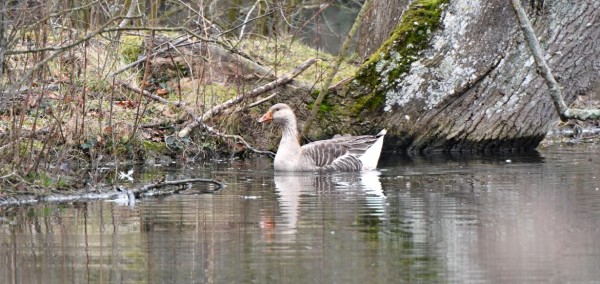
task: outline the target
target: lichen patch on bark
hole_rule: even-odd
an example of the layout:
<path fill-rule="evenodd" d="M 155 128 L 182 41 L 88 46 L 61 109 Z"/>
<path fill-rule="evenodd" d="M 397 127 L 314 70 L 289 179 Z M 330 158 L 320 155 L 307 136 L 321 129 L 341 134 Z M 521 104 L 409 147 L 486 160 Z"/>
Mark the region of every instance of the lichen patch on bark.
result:
<path fill-rule="evenodd" d="M 399 83 L 403 82 L 407 78 L 403 78 L 408 71 L 416 67 L 415 63 L 420 57 L 420 53 L 428 47 L 431 33 L 437 29 L 440 21 L 442 12 L 448 0 L 417 0 L 412 3 L 407 10 L 403 13 L 401 22 L 396 28 L 390 37 L 381 47 L 362 67 L 358 73 L 355 82 L 356 84 L 370 88 L 373 96 L 384 97 L 387 102 L 394 94 L 394 90 Z"/>
<path fill-rule="evenodd" d="M 472 18 L 481 12 L 479 1 L 473 0 L 469 1 L 459 1 L 448 6 L 443 15 L 442 31 L 435 34 L 431 42 L 431 48 L 423 54 L 422 59 L 411 64 L 410 73 L 398 79 L 396 87 L 386 92 L 386 111 L 391 111 L 393 106 L 402 107 L 416 99 L 424 101 L 423 110 L 431 110 L 448 96 L 453 94 L 459 88 L 475 78 L 476 69 L 472 67 L 478 59 L 477 55 L 467 56 L 468 50 L 460 47 L 470 45 L 469 40 L 475 40 L 465 36 L 468 25 L 473 24 Z"/>

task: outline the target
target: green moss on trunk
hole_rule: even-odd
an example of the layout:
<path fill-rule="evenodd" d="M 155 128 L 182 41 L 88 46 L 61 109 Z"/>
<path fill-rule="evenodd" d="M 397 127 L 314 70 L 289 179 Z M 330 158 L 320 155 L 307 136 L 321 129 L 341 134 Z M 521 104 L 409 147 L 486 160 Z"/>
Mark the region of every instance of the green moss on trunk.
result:
<path fill-rule="evenodd" d="M 352 110 L 358 114 L 367 108 L 371 110 L 378 109 L 384 105 L 386 92 L 394 87 L 397 83 L 397 79 L 409 71 L 412 63 L 419 58 L 419 52 L 428 47 L 430 35 L 439 26 L 443 9 L 448 0 L 417 0 L 411 4 L 407 10 L 403 13 L 401 21 L 392 34 L 381 46 L 361 67 L 356 77 L 356 84 L 369 90 L 369 94 L 358 100 Z"/>

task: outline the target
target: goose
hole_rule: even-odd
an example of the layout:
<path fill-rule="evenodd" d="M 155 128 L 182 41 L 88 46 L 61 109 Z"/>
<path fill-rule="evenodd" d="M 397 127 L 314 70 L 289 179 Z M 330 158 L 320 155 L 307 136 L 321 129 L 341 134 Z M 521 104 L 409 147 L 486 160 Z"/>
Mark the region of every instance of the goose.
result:
<path fill-rule="evenodd" d="M 299 142 L 299 135 L 296 117 L 293 111 L 287 104 L 281 103 L 273 105 L 258 121 L 259 123 L 271 122 L 281 128 L 282 136 L 274 161 L 274 171 L 299 172 L 315 171 L 336 172 L 361 171 L 374 170 L 377 166 L 383 144 L 383 140 L 386 133 L 385 129 L 375 135 L 349 136 L 337 136 L 331 139 L 312 142 L 301 146 Z"/>

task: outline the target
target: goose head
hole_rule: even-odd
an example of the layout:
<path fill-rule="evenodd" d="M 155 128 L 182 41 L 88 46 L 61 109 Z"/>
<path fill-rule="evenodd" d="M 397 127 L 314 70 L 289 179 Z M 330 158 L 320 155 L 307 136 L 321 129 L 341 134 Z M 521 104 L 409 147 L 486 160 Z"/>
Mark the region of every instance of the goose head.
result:
<path fill-rule="evenodd" d="M 271 122 L 277 125 L 284 126 L 291 125 L 296 123 L 296 118 L 294 113 L 292 109 L 288 105 L 283 103 L 279 103 L 272 106 L 258 121 L 262 123 L 265 122 Z"/>

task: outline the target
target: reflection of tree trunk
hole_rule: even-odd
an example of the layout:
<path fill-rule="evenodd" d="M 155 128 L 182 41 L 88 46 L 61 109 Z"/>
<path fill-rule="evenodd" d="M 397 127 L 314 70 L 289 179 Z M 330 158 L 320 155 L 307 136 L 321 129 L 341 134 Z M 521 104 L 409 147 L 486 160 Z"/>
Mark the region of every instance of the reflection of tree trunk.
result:
<path fill-rule="evenodd" d="M 406 8 L 410 0 L 376 0 L 371 3 L 371 7 L 367 12 L 364 18 L 360 32 L 359 39 L 359 44 L 357 45 L 359 56 L 363 59 L 367 58 L 376 51 L 394 29 L 400 20 L 401 14 Z"/>
<path fill-rule="evenodd" d="M 558 117 L 550 98 L 543 78 L 537 74 L 533 60 L 525 44 L 512 8 L 505 0 L 475 1 L 457 0 L 438 6 L 443 9 L 439 28 L 429 27 L 418 32 L 423 23 L 403 17 L 407 25 L 406 33 L 383 51 L 384 55 L 363 66 L 363 70 L 371 70 L 370 74 L 358 83 L 367 90 L 350 92 L 356 102 L 362 100 L 363 105 L 350 115 L 355 118 L 344 127 L 340 124 L 323 126 L 330 131 L 343 131 L 351 128 L 357 132 L 375 131 L 382 126 L 389 128 L 387 147 L 414 152 L 438 150 L 475 151 L 531 149 L 537 146 Z M 600 45 L 595 44 L 600 36 L 600 23 L 596 20 L 600 15 L 600 2 L 591 0 L 573 2 L 547 1 L 542 5 L 529 6 L 529 16 L 547 54 L 546 58 L 563 91 L 567 104 L 572 103 L 577 95 L 587 93 L 600 78 Z M 407 56 L 404 52 L 409 49 L 406 43 L 413 36 L 426 33 L 426 29 L 433 31 L 426 46 Z M 416 0 L 410 9 L 416 9 L 428 1 Z"/>
<path fill-rule="evenodd" d="M 7 1 L 3 1 L 3 2 L 0 6 L 0 79 L 3 78 L 4 62 L 4 53 L 6 48 L 7 42 L 4 32 L 4 27 L 5 15 L 7 7 Z"/>

